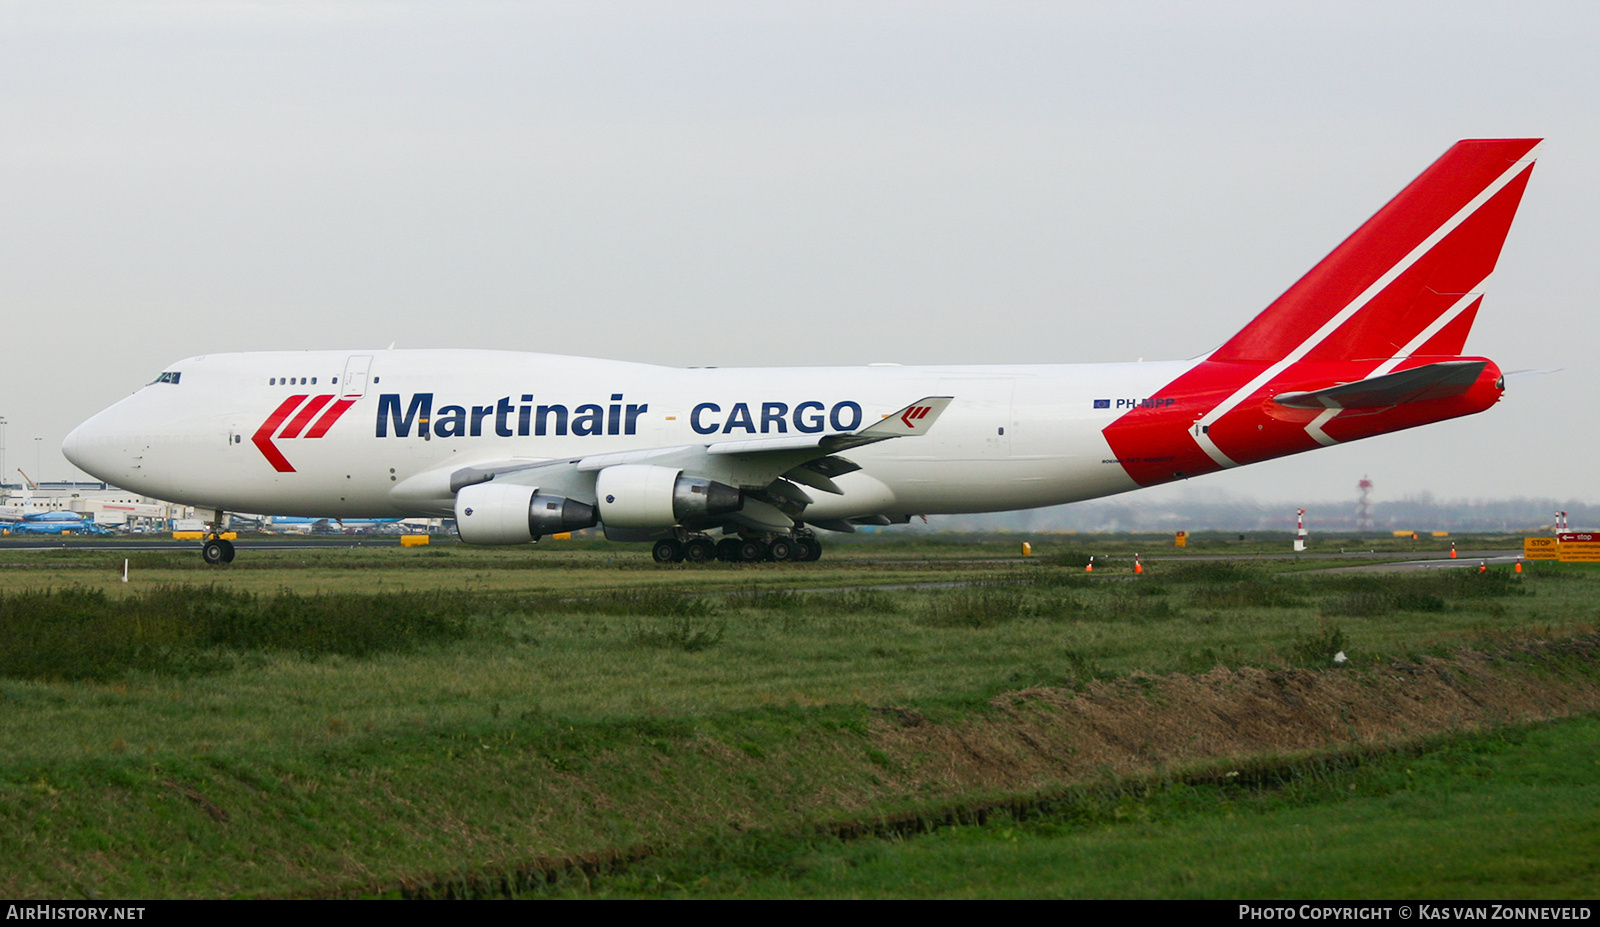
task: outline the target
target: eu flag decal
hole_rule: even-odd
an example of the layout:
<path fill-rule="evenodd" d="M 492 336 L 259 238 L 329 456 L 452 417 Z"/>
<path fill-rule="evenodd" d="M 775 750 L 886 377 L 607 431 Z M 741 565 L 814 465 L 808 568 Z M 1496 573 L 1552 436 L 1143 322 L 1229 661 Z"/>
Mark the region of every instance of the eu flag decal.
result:
<path fill-rule="evenodd" d="M 1111 402 L 1109 399 L 1097 399 L 1093 401 L 1093 409 L 1109 409 Z"/>

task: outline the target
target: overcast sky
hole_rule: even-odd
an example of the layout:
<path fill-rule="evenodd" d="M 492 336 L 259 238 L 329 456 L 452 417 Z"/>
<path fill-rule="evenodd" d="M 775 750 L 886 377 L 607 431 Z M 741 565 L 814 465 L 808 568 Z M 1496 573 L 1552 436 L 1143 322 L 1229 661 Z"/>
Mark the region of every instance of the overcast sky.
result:
<path fill-rule="evenodd" d="M 1600 4 L 1428 2 L 786 3 L 78 2 L 0 0 L 0 290 L 6 359 L 0 392 L 9 479 L 18 465 L 47 480 L 77 475 L 58 452 L 68 430 L 186 355 L 257 348 L 488 347 L 585 354 L 675 365 L 1102 362 L 1192 357 L 1223 342 L 1459 137 L 1540 136 L 1548 139 L 1468 346 L 1508 369 L 1564 369 L 1512 382 L 1503 403 L 1482 415 L 1212 476 L 1151 493 L 1225 493 L 1271 500 L 1354 499 L 1356 480 L 1370 474 L 1379 500 L 1430 491 L 1440 497 L 1551 496 L 1595 501 L 1600 435 L 1587 381 L 1600 348 L 1595 302 L 1600 282 Z"/>

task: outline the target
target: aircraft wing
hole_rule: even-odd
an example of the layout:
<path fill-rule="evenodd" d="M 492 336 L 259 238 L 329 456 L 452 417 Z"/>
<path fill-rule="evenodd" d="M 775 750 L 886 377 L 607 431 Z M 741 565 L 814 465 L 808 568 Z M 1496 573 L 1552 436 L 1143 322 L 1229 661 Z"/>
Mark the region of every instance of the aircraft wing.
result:
<path fill-rule="evenodd" d="M 860 468 L 835 452 L 895 438 L 920 436 L 928 432 L 954 397 L 926 396 L 857 431 L 810 435 L 792 435 L 651 448 L 544 461 L 517 460 L 483 463 L 451 471 L 449 482 L 452 494 L 485 482 L 535 487 L 539 494 L 571 498 L 588 504 L 597 499 L 597 482 L 604 471 L 634 465 L 682 472 L 684 477 L 723 484 L 744 494 L 740 510 L 708 518 L 706 522 L 731 523 L 771 529 L 789 528 L 812 500 L 801 485 L 836 494 L 843 492 L 831 478 Z"/>
<path fill-rule="evenodd" d="M 1273 401 L 1286 407 L 1308 409 L 1380 409 L 1406 403 L 1459 396 L 1467 392 L 1486 368 L 1487 361 L 1445 361 L 1309 392 L 1289 392 L 1274 396 Z"/>
<path fill-rule="evenodd" d="M 514 460 L 481 464 L 453 471 L 450 491 L 490 479 L 534 483 L 548 477 L 551 468 L 571 468 L 579 472 L 596 472 L 612 466 L 627 464 L 677 465 L 692 469 L 694 462 L 705 461 L 704 466 L 718 470 L 742 464 L 760 469 L 779 468 L 766 482 L 799 463 L 825 457 L 842 450 L 896 438 L 926 435 L 954 397 L 925 397 L 858 431 L 733 440 L 615 452 L 561 460 Z M 709 463 L 709 458 L 732 457 L 730 464 L 719 467 Z M 832 476 L 850 469 L 824 468 Z"/>

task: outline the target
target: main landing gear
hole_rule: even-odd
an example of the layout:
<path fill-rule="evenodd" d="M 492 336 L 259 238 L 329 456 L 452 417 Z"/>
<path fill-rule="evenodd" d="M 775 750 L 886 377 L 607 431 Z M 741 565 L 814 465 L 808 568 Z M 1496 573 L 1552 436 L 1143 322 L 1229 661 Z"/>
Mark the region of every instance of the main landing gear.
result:
<path fill-rule="evenodd" d="M 659 563 L 671 563 L 682 562 L 701 563 L 708 562 L 717 556 L 716 544 L 706 535 L 691 535 L 684 539 L 669 538 L 660 540 L 655 543 L 652 550 L 653 559 Z"/>
<path fill-rule="evenodd" d="M 675 563 L 679 562 L 704 563 L 713 559 L 729 562 L 751 563 L 756 562 L 812 562 L 821 558 L 822 545 L 811 531 L 803 529 L 790 536 L 752 537 L 729 536 L 715 542 L 708 536 L 701 534 L 686 534 L 682 537 L 665 538 L 655 542 L 652 551 L 653 559 L 659 563 Z"/>

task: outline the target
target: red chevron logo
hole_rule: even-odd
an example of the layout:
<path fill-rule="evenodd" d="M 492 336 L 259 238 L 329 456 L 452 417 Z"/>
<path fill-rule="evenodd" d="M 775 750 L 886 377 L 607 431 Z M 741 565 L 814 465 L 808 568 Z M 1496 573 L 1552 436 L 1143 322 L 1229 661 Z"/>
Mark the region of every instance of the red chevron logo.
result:
<path fill-rule="evenodd" d="M 273 442 L 274 437 L 280 440 L 294 439 L 302 436 L 309 439 L 322 437 L 356 400 L 350 397 L 330 403 L 335 397 L 331 394 L 308 397 L 304 394 L 289 396 L 271 413 L 253 435 L 252 442 L 277 472 L 297 472 Z"/>
<path fill-rule="evenodd" d="M 932 408 L 928 406 L 913 406 L 906 409 L 900 418 L 909 430 L 917 427 L 912 423 L 927 416 Z"/>

